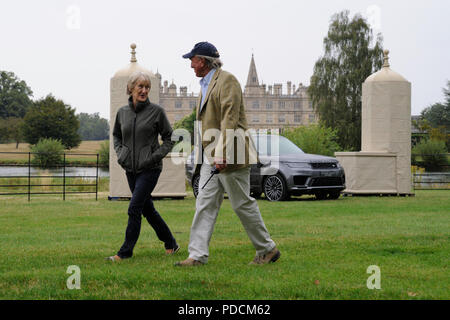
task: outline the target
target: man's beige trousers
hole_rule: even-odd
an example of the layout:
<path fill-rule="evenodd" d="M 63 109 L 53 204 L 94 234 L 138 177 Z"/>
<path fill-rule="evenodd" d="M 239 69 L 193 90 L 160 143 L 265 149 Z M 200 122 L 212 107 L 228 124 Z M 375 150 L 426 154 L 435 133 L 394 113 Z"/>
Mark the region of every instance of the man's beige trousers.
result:
<path fill-rule="evenodd" d="M 189 248 L 189 257 L 199 261 L 203 263 L 207 263 L 209 252 L 209 245 L 219 210 L 224 198 L 224 192 L 226 192 L 230 201 L 232 207 L 246 230 L 247 234 L 256 250 L 256 255 L 263 255 L 274 249 L 276 245 L 269 234 L 261 216 L 256 200 L 249 195 L 250 187 L 250 167 L 227 173 L 215 174 L 203 190 L 202 188 L 211 175 L 212 166 L 204 163 L 201 168 L 200 176 L 199 191 L 196 202 L 196 211 L 191 228 Z"/>

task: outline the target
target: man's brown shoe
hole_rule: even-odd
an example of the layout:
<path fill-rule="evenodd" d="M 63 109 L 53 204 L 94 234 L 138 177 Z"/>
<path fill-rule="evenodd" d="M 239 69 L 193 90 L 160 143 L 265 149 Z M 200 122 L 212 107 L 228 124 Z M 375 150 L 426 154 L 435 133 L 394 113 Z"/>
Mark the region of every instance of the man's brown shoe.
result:
<path fill-rule="evenodd" d="M 264 264 L 276 262 L 279 258 L 281 254 L 279 250 L 276 248 L 273 249 L 273 250 L 268 253 L 264 255 L 257 255 L 252 262 L 249 263 L 251 264 Z"/>
<path fill-rule="evenodd" d="M 176 261 L 175 266 L 197 266 L 205 264 L 197 260 L 190 258 L 185 259 L 187 260 L 177 262 Z"/>

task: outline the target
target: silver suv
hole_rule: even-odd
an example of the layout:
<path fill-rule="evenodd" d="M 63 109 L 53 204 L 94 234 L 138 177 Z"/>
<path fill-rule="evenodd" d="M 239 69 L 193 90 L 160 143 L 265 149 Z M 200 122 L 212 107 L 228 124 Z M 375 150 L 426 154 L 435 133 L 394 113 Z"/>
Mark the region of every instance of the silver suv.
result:
<path fill-rule="evenodd" d="M 292 195 L 299 196 L 305 194 L 313 194 L 318 200 L 339 198 L 341 191 L 345 189 L 345 174 L 337 159 L 332 157 L 304 153 L 301 149 L 288 139 L 282 136 L 275 136 L 258 134 L 252 137 L 259 155 L 260 164 L 252 165 L 250 179 L 250 192 L 253 197 L 258 198 L 264 193 L 266 199 L 270 201 L 278 201 L 287 200 Z M 186 178 L 193 188 L 194 196 L 198 195 L 200 164 L 194 164 L 194 158 L 192 153 L 186 161 Z"/>

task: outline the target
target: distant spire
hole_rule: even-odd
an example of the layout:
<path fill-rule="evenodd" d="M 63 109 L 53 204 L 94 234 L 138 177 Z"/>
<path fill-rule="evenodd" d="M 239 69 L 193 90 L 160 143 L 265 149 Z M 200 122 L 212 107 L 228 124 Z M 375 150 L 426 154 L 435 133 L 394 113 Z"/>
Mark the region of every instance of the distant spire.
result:
<path fill-rule="evenodd" d="M 254 56 L 252 52 L 252 56 L 249 70 L 246 87 L 251 86 L 251 87 L 258 86 L 259 86 L 259 83 L 254 58 Z"/>
<path fill-rule="evenodd" d="M 389 68 L 390 67 L 389 60 L 389 50 L 384 50 L 384 63 L 383 67 L 385 68 Z"/>
<path fill-rule="evenodd" d="M 135 52 L 136 46 L 136 44 L 132 43 L 130 46 L 131 50 L 132 48 L 131 54 L 131 58 L 130 62 L 137 62 L 136 55 L 136 50 Z"/>

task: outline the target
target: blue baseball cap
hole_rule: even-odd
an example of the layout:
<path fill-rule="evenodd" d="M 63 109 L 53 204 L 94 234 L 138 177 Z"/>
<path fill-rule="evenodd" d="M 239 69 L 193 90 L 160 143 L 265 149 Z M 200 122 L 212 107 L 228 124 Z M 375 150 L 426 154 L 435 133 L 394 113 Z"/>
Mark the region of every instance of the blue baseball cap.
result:
<path fill-rule="evenodd" d="M 220 56 L 218 51 L 214 45 L 208 42 L 200 42 L 196 44 L 195 44 L 194 48 L 188 53 L 182 56 L 183 58 L 188 59 L 189 59 L 197 55 L 208 56 L 208 57 L 219 58 Z"/>

